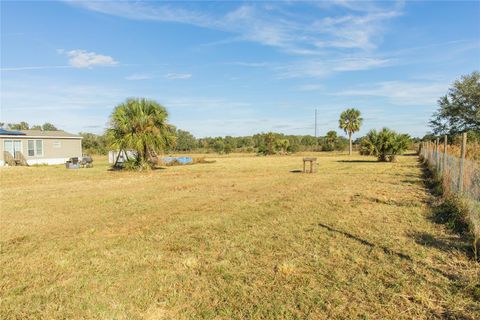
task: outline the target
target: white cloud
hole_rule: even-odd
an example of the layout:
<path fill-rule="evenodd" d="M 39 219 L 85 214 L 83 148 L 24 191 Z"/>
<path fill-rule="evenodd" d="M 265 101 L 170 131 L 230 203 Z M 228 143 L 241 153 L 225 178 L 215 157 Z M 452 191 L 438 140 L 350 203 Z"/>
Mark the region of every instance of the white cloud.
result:
<path fill-rule="evenodd" d="M 243 4 L 228 12 L 218 13 L 207 12 L 204 5 L 191 4 L 187 6 L 183 3 L 128 2 L 84 1 L 72 1 L 76 5 L 94 11 L 136 20 L 148 20 L 183 23 L 228 32 L 236 35 L 236 40 L 243 40 L 255 42 L 265 45 L 279 48 L 294 55 L 315 55 L 322 54 L 326 48 L 369 50 L 374 49 L 385 31 L 384 23 L 389 20 L 400 15 L 402 10 L 402 2 L 384 2 L 381 7 L 377 4 L 360 5 L 349 1 L 339 1 L 331 4 L 339 6 L 350 12 L 338 16 L 338 11 L 332 11 L 332 16 L 327 16 L 328 10 L 321 10 L 316 3 L 301 2 L 300 5 L 305 7 L 306 14 L 291 13 L 288 9 L 289 3 L 272 3 L 267 6 L 259 4 Z"/>
<path fill-rule="evenodd" d="M 369 87 L 362 87 L 341 91 L 334 94 L 335 95 L 348 96 L 373 96 L 386 98 L 390 103 L 400 105 L 419 105 L 430 106 L 435 105 L 439 97 L 445 94 L 448 89 L 448 83 L 436 83 L 414 82 L 390 81 L 381 82 Z"/>
<path fill-rule="evenodd" d="M 138 74 L 133 74 L 125 77 L 126 80 L 135 81 L 142 80 L 146 80 L 154 78 L 150 75 L 146 74 L 140 74 L 136 73 Z"/>
<path fill-rule="evenodd" d="M 76 50 L 65 51 L 62 49 L 57 50 L 58 53 L 67 55 L 70 59 L 69 58 L 69 63 L 72 67 L 79 68 L 90 68 L 95 65 L 102 66 L 109 66 L 119 64 L 116 60 L 110 56 L 98 54 L 94 52 L 89 52 L 85 50 L 76 49 Z"/>
<path fill-rule="evenodd" d="M 188 73 L 169 73 L 164 76 L 168 79 L 174 80 L 177 79 L 188 79 L 192 77 L 192 74 Z"/>
<path fill-rule="evenodd" d="M 392 64 L 392 60 L 385 59 L 361 57 L 348 57 L 350 58 L 345 58 L 330 60 L 315 60 L 301 61 L 286 65 L 273 67 L 279 73 L 281 78 L 296 78 L 300 77 L 323 78 L 335 72 L 342 72 L 353 71 L 368 70 L 374 68 L 386 67 Z"/>
<path fill-rule="evenodd" d="M 392 61 L 388 59 L 366 58 L 347 58 L 333 61 L 334 67 L 333 65 L 333 70 L 338 71 L 348 71 L 367 70 L 372 68 L 383 67 L 390 65 Z"/>

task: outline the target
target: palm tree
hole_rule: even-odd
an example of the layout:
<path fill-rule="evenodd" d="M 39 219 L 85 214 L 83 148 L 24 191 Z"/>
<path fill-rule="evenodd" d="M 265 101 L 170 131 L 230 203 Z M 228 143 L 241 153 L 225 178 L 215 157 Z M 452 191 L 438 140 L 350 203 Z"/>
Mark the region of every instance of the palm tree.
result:
<path fill-rule="evenodd" d="M 339 121 L 339 127 L 347 133 L 349 137 L 349 155 L 353 154 L 352 153 L 352 134 L 359 131 L 363 120 L 361 117 L 361 114 L 359 110 L 352 108 L 348 109 L 341 113 Z"/>
<path fill-rule="evenodd" d="M 332 130 L 333 131 L 328 131 L 325 137 L 325 139 L 326 145 L 328 150 L 331 151 L 335 149 L 335 145 L 337 141 L 337 132 Z"/>
<path fill-rule="evenodd" d="M 107 131 L 111 146 L 121 151 L 132 150 L 136 152 L 136 159 L 139 167 L 151 162 L 151 158 L 156 156 L 158 152 L 160 152 L 175 145 L 174 127 L 167 123 L 168 114 L 165 108 L 155 101 L 142 98 L 131 98 L 116 106 L 111 116 L 111 126 Z"/>
<path fill-rule="evenodd" d="M 290 145 L 290 143 L 288 139 L 280 139 L 275 142 L 276 147 L 277 151 L 278 149 L 282 155 L 286 154 L 288 149 Z"/>

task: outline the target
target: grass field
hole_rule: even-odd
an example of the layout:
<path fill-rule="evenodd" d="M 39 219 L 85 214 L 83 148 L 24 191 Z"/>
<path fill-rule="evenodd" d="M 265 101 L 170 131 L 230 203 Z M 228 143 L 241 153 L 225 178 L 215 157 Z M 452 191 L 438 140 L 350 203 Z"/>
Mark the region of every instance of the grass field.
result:
<path fill-rule="evenodd" d="M 422 172 L 415 156 L 402 156 L 397 163 L 379 163 L 368 157 L 318 154 L 320 165 L 316 174 L 290 173 L 290 169 L 301 169 L 301 156 L 268 157 L 240 156 L 218 157 L 215 163 L 180 166 L 140 173 L 108 171 L 107 163 L 97 161 L 93 169 L 67 170 L 62 167 L 18 167 L 1 169 L 1 219 L 0 312 L 3 319 L 47 318 L 164 319 L 260 319 L 422 319 L 431 318 L 480 319 L 480 268 L 465 253 L 467 245 L 430 219 L 432 199 L 422 182 Z"/>

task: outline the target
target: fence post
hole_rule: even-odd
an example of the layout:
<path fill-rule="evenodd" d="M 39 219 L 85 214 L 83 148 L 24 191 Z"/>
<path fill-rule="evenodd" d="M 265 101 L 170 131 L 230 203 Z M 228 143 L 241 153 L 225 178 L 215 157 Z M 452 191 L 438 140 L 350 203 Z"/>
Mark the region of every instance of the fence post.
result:
<path fill-rule="evenodd" d="M 463 192 L 464 169 L 465 160 L 466 148 L 467 138 L 467 134 L 465 131 L 462 135 L 461 155 L 460 164 L 460 168 L 458 186 L 460 194 L 461 193 Z"/>
<path fill-rule="evenodd" d="M 444 146 L 443 159 L 442 174 L 444 175 L 446 173 L 447 163 L 447 144 L 448 142 L 447 135 L 444 135 Z"/>
<path fill-rule="evenodd" d="M 439 153 L 439 139 L 437 136 L 435 143 L 435 157 L 436 171 L 438 172 L 440 168 Z"/>

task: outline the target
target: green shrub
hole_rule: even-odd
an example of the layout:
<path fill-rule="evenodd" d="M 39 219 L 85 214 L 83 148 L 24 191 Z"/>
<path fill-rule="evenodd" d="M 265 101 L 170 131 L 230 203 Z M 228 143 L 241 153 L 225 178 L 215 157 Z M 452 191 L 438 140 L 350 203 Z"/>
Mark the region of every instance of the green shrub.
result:
<path fill-rule="evenodd" d="M 131 158 L 126 161 L 124 161 L 122 165 L 122 169 L 130 171 L 140 171 L 151 168 L 154 165 L 151 163 L 149 163 L 136 158 Z"/>
<path fill-rule="evenodd" d="M 365 155 L 373 155 L 377 157 L 379 161 L 385 161 L 392 162 L 396 160 L 396 156 L 406 151 L 411 139 L 407 134 L 399 134 L 387 128 L 384 128 L 380 131 L 372 130 L 361 140 L 360 149 L 360 154 Z"/>

